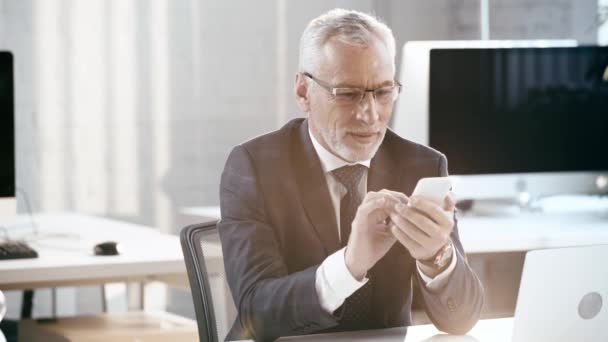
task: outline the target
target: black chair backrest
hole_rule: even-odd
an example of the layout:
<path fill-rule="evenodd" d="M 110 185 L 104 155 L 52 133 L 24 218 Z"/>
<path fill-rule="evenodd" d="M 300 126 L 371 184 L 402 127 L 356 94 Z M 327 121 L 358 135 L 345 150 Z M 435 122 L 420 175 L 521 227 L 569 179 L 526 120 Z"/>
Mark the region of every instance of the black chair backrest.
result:
<path fill-rule="evenodd" d="M 181 244 L 188 275 L 198 326 L 199 338 L 201 342 L 216 342 L 224 340 L 229 328 L 236 316 L 236 311 L 225 277 L 221 247 L 216 221 L 190 225 L 182 229 L 180 236 Z M 214 296 L 216 306 L 214 308 Z"/>

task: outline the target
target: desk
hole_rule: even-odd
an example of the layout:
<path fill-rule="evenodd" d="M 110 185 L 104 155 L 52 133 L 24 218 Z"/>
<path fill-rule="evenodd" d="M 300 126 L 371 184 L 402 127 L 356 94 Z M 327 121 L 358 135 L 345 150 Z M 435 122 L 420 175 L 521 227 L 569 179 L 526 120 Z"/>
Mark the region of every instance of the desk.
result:
<path fill-rule="evenodd" d="M 327 342 L 331 341 L 382 342 L 510 342 L 512 335 L 513 318 L 502 318 L 498 319 L 480 320 L 468 334 L 463 336 L 452 335 L 448 335 L 439 331 L 431 324 L 425 325 L 412 326 L 408 328 L 402 327 L 385 329 L 336 333 L 300 336 L 280 338 L 278 341 L 302 341 Z"/>
<path fill-rule="evenodd" d="M 470 216 L 462 216 L 459 220 L 459 229 L 460 237 L 471 264 L 486 286 L 486 304 L 482 313 L 486 317 L 505 317 L 513 314 L 516 300 L 524 257 L 526 251 L 539 249 L 598 244 L 608 244 L 608 212 L 575 212 L 525 213 L 515 216 L 496 216 L 492 217 Z M 219 207 L 191 207 L 182 209 L 182 214 L 199 215 L 199 220 L 215 219 L 219 218 Z"/>
<path fill-rule="evenodd" d="M 100 284 L 112 282 L 136 282 L 161 281 L 180 286 L 188 286 L 186 270 L 178 237 L 161 233 L 155 229 L 139 225 L 102 218 L 77 214 L 44 214 L 33 217 L 39 228 L 40 239 L 29 243 L 38 251 L 40 257 L 33 259 L 6 260 L 0 261 L 0 289 L 5 290 L 84 285 L 89 284 Z M 94 256 L 93 247 L 96 243 L 111 240 L 120 242 L 125 251 L 119 256 Z M 20 228 L 10 228 L 10 238 L 18 238 L 26 234 L 32 237 L 27 217 L 18 217 L 16 222 Z"/>
<path fill-rule="evenodd" d="M 598 213 L 588 214 L 549 214 L 531 213 L 510 217 L 462 217 L 459 222 L 459 234 L 464 247 L 467 254 L 514 252 L 524 252 L 529 250 L 598 244 L 608 244 L 608 213 L 602 214 Z"/>
<path fill-rule="evenodd" d="M 549 214 L 535 213 L 525 213 L 515 216 L 489 217 L 465 216 L 459 219 L 459 234 L 466 253 L 473 254 L 512 252 L 524 252 L 529 250 L 597 244 L 608 244 L 608 212 L 600 213 L 553 213 Z M 187 207 L 180 210 L 182 214 L 197 217 L 202 220 L 220 219 L 220 209 L 216 206 L 205 206 L 203 207 Z"/>
<path fill-rule="evenodd" d="M 221 216 L 220 206 L 197 206 L 195 207 L 185 207 L 180 209 L 179 212 L 183 215 L 192 218 L 205 221 L 210 220 L 219 220 Z"/>

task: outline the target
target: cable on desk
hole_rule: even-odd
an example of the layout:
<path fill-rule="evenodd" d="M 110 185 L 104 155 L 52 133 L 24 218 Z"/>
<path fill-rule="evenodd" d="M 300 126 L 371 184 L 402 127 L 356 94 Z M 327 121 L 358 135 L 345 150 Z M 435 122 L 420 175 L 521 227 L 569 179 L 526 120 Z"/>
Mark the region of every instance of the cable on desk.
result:
<path fill-rule="evenodd" d="M 49 233 L 41 234 L 38 224 L 34 218 L 30 200 L 28 194 L 24 189 L 20 187 L 16 187 L 16 191 L 21 194 L 24 202 L 27 213 L 29 218 L 32 231 L 31 234 L 19 237 L 19 240 L 23 240 L 27 242 L 35 242 L 39 240 L 45 239 L 60 238 L 67 238 L 80 239 L 80 235 L 73 233 Z M 6 227 L 0 226 L 0 229 L 4 232 L 5 240 L 11 240 L 9 233 L 9 229 Z"/>
<path fill-rule="evenodd" d="M 1 229 L 4 235 L 4 236 L 3 240 L 7 240 L 6 241 L 10 240 L 9 234 L 8 233 L 8 229 L 6 227 L 2 226 L 0 226 L 0 231 Z"/>
<path fill-rule="evenodd" d="M 16 240 L 40 244 L 40 241 L 57 238 L 66 239 L 81 240 L 81 236 L 76 233 L 39 233 L 35 234 L 31 233 L 23 235 L 10 237 L 10 229 L 2 226 L 0 226 L 0 229 L 3 233 L 4 237 L 0 237 L 0 241 L 5 240 L 5 241 Z M 46 244 L 46 246 L 54 247 L 52 244 Z"/>
<path fill-rule="evenodd" d="M 38 226 L 33 217 L 32 209 L 30 204 L 29 197 L 27 193 L 24 189 L 20 187 L 16 187 L 17 192 L 21 193 L 25 204 L 26 210 L 29 216 L 33 231 L 33 235 L 37 235 L 39 231 Z"/>

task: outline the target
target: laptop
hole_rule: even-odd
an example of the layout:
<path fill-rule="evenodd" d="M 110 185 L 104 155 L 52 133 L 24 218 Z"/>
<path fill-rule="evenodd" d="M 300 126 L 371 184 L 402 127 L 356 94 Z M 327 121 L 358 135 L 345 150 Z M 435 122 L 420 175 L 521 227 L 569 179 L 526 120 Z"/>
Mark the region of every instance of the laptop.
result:
<path fill-rule="evenodd" d="M 608 341 L 608 245 L 589 246 L 563 248 L 529 251 L 526 255 L 513 323 L 513 342 L 548 341 L 575 341 L 579 342 L 594 341 Z"/>

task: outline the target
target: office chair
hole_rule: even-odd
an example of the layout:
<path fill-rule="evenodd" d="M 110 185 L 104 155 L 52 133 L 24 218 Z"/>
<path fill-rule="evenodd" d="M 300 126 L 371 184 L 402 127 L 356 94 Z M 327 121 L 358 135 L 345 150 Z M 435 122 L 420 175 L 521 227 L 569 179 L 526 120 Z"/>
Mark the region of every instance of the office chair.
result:
<path fill-rule="evenodd" d="M 189 225 L 181 230 L 180 239 L 190 285 L 196 315 L 200 342 L 216 342 L 224 340 L 236 316 L 236 309 L 225 276 L 221 245 L 216 225 L 217 221 Z"/>

